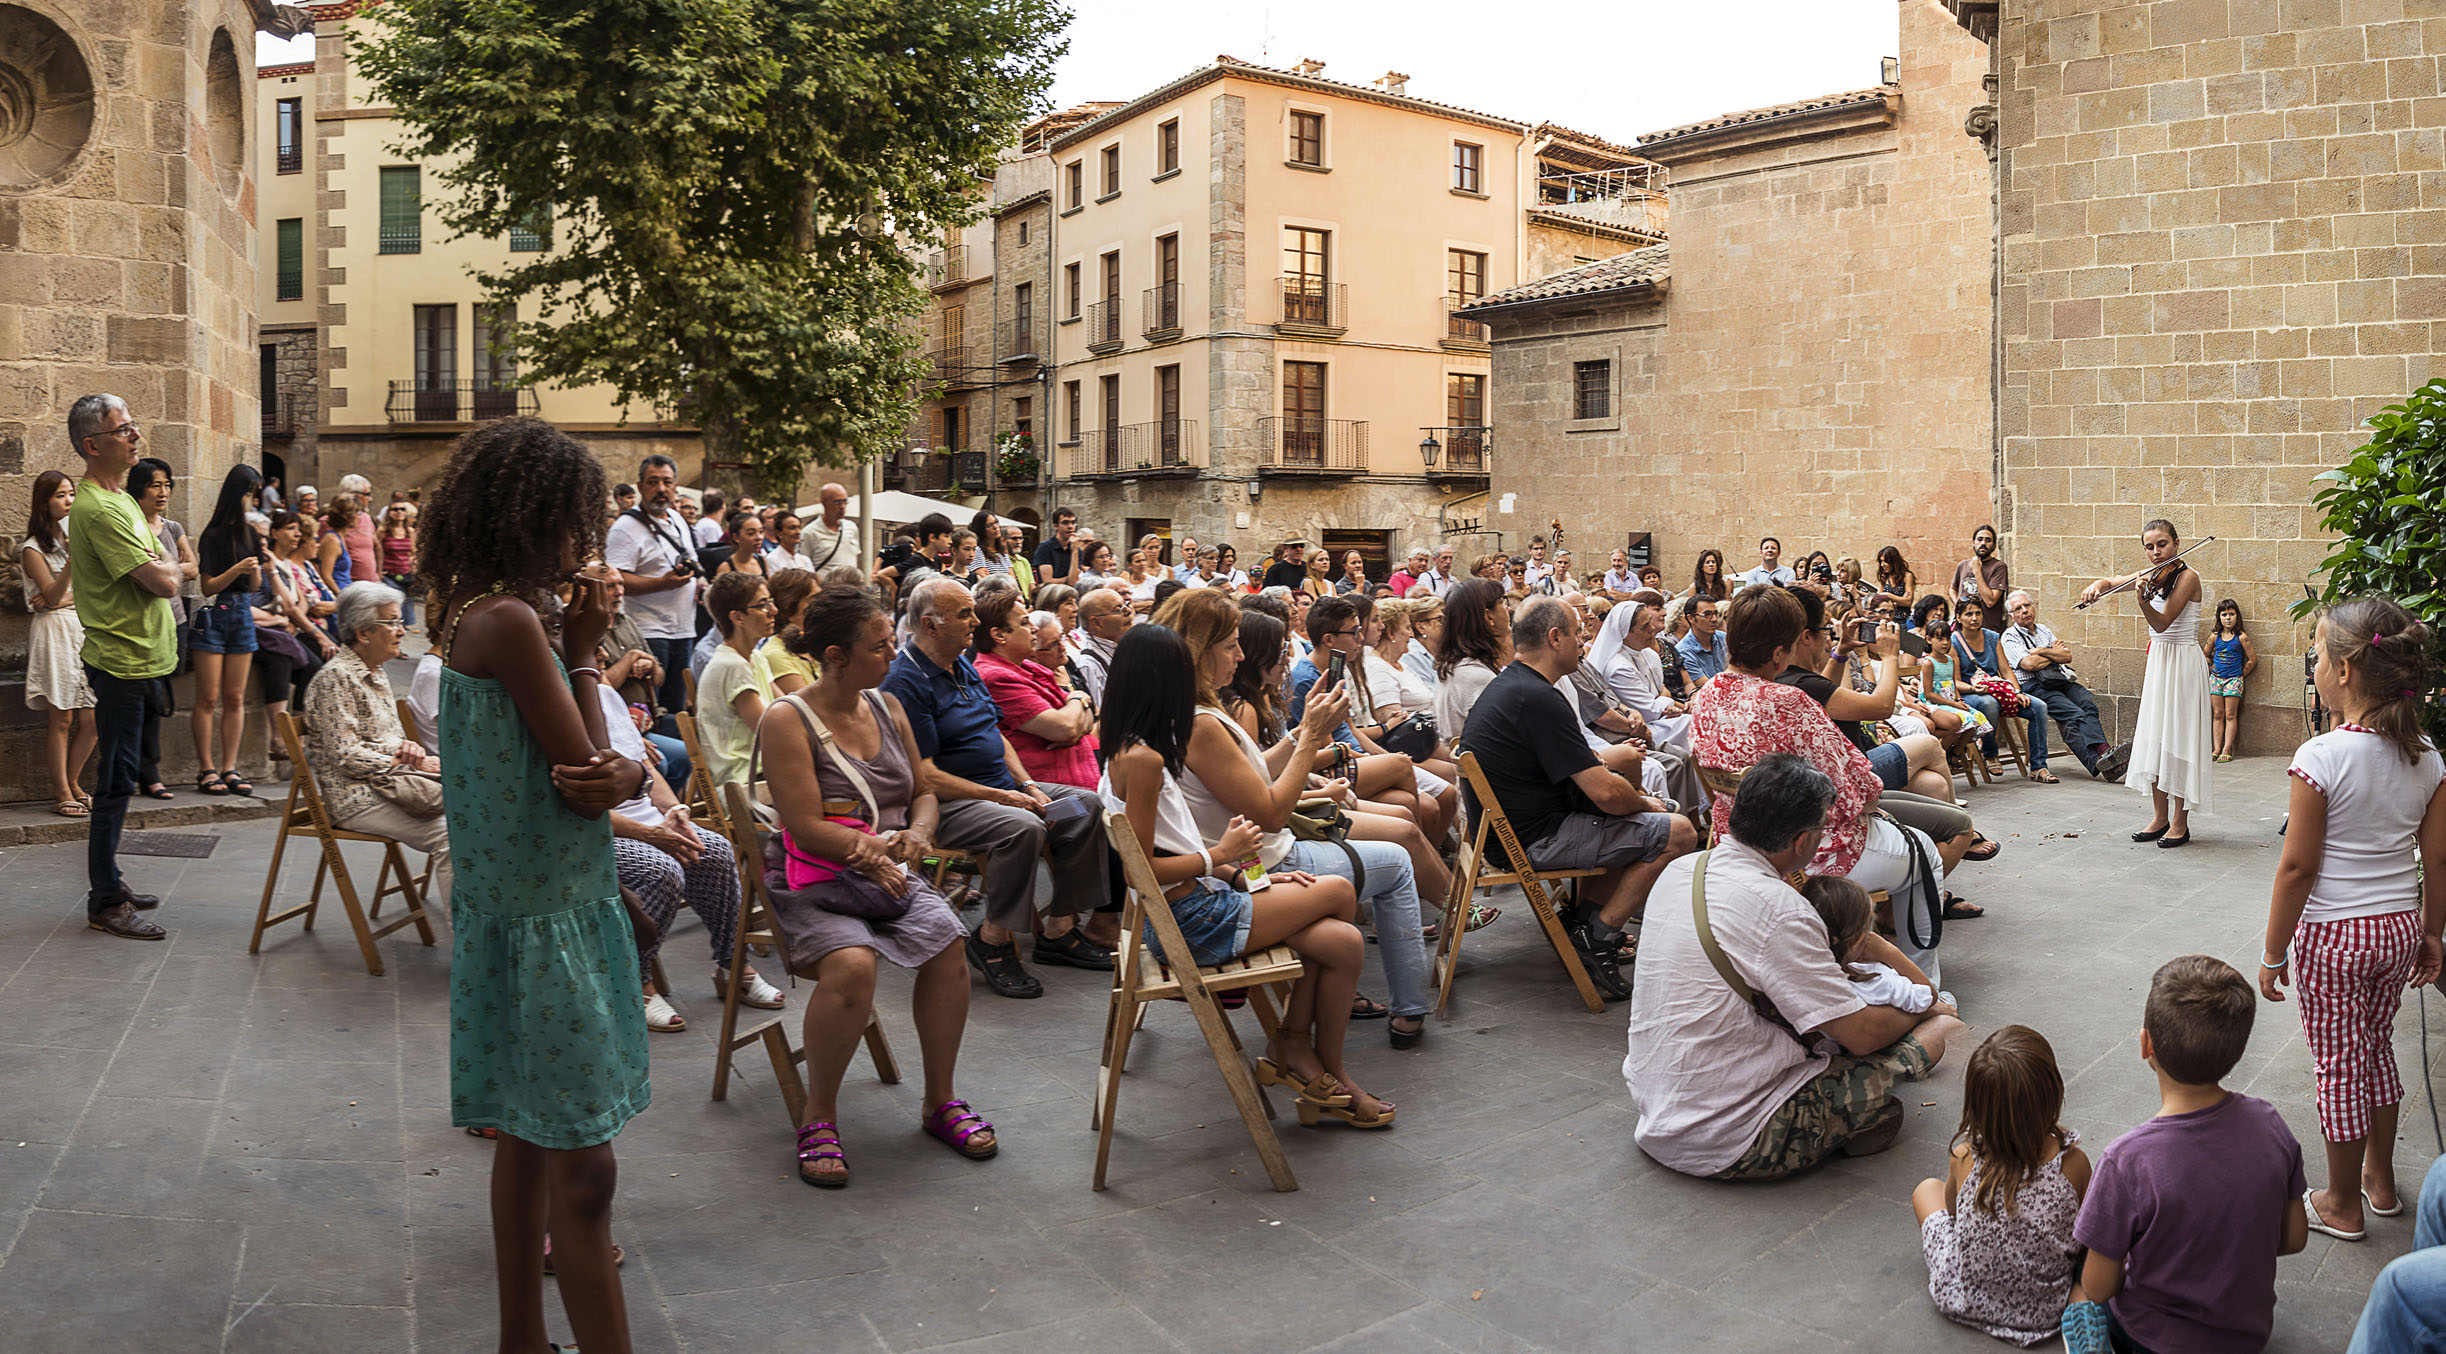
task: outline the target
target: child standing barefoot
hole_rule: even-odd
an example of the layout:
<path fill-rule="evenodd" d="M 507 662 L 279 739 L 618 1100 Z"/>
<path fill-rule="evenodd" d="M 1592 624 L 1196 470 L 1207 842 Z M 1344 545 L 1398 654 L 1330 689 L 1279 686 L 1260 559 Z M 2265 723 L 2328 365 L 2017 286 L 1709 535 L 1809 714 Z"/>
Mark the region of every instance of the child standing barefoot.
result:
<path fill-rule="evenodd" d="M 2326 1144 L 2328 1187 L 2304 1194 L 2310 1227 L 2344 1241 L 2364 1237 L 2364 1206 L 2384 1217 L 2401 1210 L 2393 1157 L 2402 1087 L 2391 1043 L 2392 1024 L 2405 988 L 2439 976 L 2446 901 L 2446 804 L 2440 755 L 2422 735 L 2418 717 L 2429 646 L 2429 629 L 2389 598 L 2365 597 L 2342 603 L 2319 621 L 2314 679 L 2321 699 L 2341 716 L 2340 726 L 2303 744 L 2293 760 L 2289 826 L 2272 893 L 2259 984 L 2263 997 L 2282 1002 L 2281 985 L 2297 985 L 2304 1031 L 2316 1064 L 2318 1117 Z M 2424 878 L 2414 856 L 2432 863 Z"/>
<path fill-rule="evenodd" d="M 2058 1123 L 2064 1084 L 2047 1040 L 2031 1028 L 2015 1025 L 1995 1031 L 1973 1054 L 1966 1069 L 1964 1113 L 1953 1144 L 1948 1177 L 1922 1180 L 1912 1194 L 1930 1274 L 1930 1297 L 1947 1318 L 2026 1347 L 2056 1335 L 2068 1301 L 2083 1301 L 2074 1275 L 2080 1249 L 2072 1231 L 2092 1169 L 2073 1132 Z"/>
<path fill-rule="evenodd" d="M 2229 762 L 2235 758 L 2245 681 L 2257 662 L 2237 602 L 2230 598 L 2221 600 L 2216 611 L 2214 631 L 2204 645 L 2209 662 L 2215 762 Z"/>

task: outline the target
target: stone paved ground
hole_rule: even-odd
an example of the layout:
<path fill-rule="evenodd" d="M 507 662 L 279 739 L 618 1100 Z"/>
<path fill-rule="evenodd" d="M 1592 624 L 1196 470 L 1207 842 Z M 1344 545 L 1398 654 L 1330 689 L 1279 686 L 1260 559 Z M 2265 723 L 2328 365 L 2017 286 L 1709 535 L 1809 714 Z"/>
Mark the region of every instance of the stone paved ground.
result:
<path fill-rule="evenodd" d="M 1418 1053 L 1389 1052 L 1378 1025 L 1361 1026 L 1354 1067 L 1401 1104 L 1401 1125 L 1386 1136 L 1284 1127 L 1302 1190 L 1272 1194 L 1184 1012 L 1157 1010 L 1134 1050 L 1108 1192 L 1091 1193 L 1088 1115 L 1103 997 L 1089 975 L 1056 970 L 1040 1002 L 977 997 L 960 1086 L 1003 1133 L 1001 1158 L 970 1165 L 920 1135 L 905 979 L 886 979 L 886 1021 L 911 1080 L 885 1088 L 857 1063 L 841 1106 L 857 1183 L 837 1195 L 795 1184 L 779 1094 L 750 1064 L 728 1104 L 707 1100 L 715 1022 L 699 929 L 683 922 L 667 958 L 692 1030 L 653 1040 L 657 1103 L 618 1140 L 623 1177 L 617 1223 L 639 1350 L 1364 1350 L 2001 1348 L 1932 1314 L 1906 1195 L 1940 1160 L 1960 1103 L 1957 1070 L 1907 1092 L 1913 1122 L 1895 1151 L 1774 1186 L 1728 1186 L 1673 1177 L 1636 1152 L 1619 1064 L 1624 1016 L 1582 1012 L 1529 926 L 1510 918 L 1473 938 L 1452 1011 Z M 268 830 L 228 825 L 210 861 L 138 860 L 133 878 L 166 894 L 167 944 L 116 943 L 81 928 L 77 845 L 0 852 L 0 1339 L 11 1350 L 467 1352 L 493 1347 L 484 1147 L 447 1123 L 444 950 L 389 940 L 390 976 L 368 978 L 338 923 L 244 953 Z M 2225 811 L 2178 854 L 2127 844 L 2136 797 L 2086 780 L 2049 789 L 2013 781 L 1971 792 L 1983 826 L 2008 849 L 1963 881 L 1997 916 L 1948 930 L 1945 975 L 1978 1026 L 2027 1021 L 2051 1036 L 2069 1081 L 2068 1120 L 2095 1146 L 2154 1111 L 2153 1080 L 2135 1052 L 2140 999 L 2155 965 L 2187 950 L 2253 963 L 2283 792 L 2282 762 L 2268 757 L 2221 772 Z M 2282 1264 L 2275 1350 L 2340 1349 L 2378 1267 L 2409 1245 L 2410 1218 L 2375 1220 L 2369 1244 L 2313 1243 Z M 2276 1102 L 2315 1154 L 2308 1063 L 2291 1010 L 2265 1010 L 2236 1085 Z M 2430 1153 L 2429 1119 L 2416 1083 L 2406 1118 L 2408 1192 Z M 2408 1074 L 2420 1065 L 2416 1006 L 2398 1027 Z"/>

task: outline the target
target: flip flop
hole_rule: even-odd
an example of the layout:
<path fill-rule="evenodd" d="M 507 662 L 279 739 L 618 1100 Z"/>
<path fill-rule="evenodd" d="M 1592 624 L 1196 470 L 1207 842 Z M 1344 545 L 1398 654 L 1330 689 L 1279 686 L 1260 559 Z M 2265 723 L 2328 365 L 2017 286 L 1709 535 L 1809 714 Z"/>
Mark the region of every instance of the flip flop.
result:
<path fill-rule="evenodd" d="M 89 817 L 90 811 L 83 801 L 72 798 L 60 801 L 55 805 L 53 812 L 58 816 L 73 818 Z"/>
<path fill-rule="evenodd" d="M 1986 915 L 1983 907 L 1970 903 L 1949 891 L 1944 893 L 1943 920 L 1954 921 L 1979 919 Z"/>
<path fill-rule="evenodd" d="M 2310 1230 L 2347 1242 L 2360 1242 L 2367 1236 L 2365 1230 L 2346 1231 L 2328 1224 L 2322 1220 L 2313 1202 L 2315 1191 L 2315 1187 L 2304 1191 L 2302 1201 Z"/>
<path fill-rule="evenodd" d="M 1389 1006 L 1366 997 L 1362 994 L 1355 994 L 1350 1017 L 1354 1020 L 1370 1020 L 1387 1018 L 1390 1014 Z"/>
<path fill-rule="evenodd" d="M 2400 1196 L 2397 1205 L 2391 1208 L 2381 1208 L 2376 1205 L 2366 1189 L 2362 1193 L 2367 1211 L 2376 1216 L 2393 1218 L 2402 1214 L 2404 1206 Z"/>
<path fill-rule="evenodd" d="M 1984 862 L 1994 859 L 2001 851 L 2001 843 L 1977 834 L 1973 846 L 1965 852 L 1962 858 L 1967 861 Z"/>

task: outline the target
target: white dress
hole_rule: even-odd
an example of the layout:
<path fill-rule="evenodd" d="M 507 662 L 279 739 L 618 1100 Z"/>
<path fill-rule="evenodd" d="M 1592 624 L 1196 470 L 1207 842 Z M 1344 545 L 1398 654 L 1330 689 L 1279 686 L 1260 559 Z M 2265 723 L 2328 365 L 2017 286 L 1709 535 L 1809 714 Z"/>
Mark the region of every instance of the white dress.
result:
<path fill-rule="evenodd" d="M 67 710 L 91 708 L 97 703 L 84 675 L 80 654 L 84 631 L 73 604 L 34 612 L 29 631 L 25 698 L 30 709 Z M 55 577 L 68 574 L 70 566 L 63 535 L 57 549 L 47 553 L 29 542 L 22 553 L 40 554 Z M 36 605 L 39 590 L 29 572 L 22 580 L 29 608 Z"/>
<path fill-rule="evenodd" d="M 2186 812 L 2210 812 L 2210 777 L 2213 751 L 2207 661 L 2201 651 L 2197 634 L 2201 603 L 2196 597 L 2161 630 L 2150 635 L 2142 698 L 2124 783 L 2146 794 L 2153 786 L 2182 801 Z"/>

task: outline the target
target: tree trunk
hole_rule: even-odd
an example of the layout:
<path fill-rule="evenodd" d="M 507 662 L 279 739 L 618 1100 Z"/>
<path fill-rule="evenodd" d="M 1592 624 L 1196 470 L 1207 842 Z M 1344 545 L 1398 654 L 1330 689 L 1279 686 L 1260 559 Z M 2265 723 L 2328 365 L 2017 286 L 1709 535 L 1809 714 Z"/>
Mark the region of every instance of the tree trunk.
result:
<path fill-rule="evenodd" d="M 702 482 L 704 487 L 720 489 L 732 501 L 747 488 L 749 473 L 744 467 L 745 457 L 742 447 L 742 432 L 738 420 L 726 415 L 707 415 L 698 419 L 703 448 Z"/>

